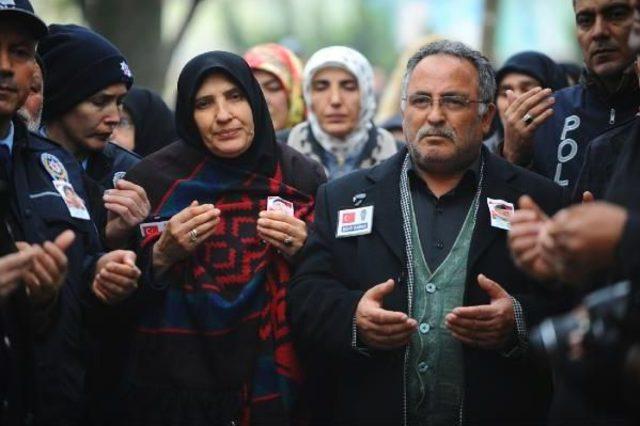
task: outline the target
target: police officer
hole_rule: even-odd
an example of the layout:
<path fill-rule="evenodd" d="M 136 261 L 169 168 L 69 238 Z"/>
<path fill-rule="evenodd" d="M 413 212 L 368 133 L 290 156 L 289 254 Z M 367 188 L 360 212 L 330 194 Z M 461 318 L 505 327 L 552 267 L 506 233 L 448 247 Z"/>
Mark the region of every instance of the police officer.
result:
<path fill-rule="evenodd" d="M 60 146 L 45 138 L 28 132 L 25 125 L 16 115 L 28 95 L 35 63 L 36 42 L 47 32 L 46 25 L 36 17 L 28 0 L 0 0 L 0 180 L 6 183 L 7 199 L 1 204 L 7 209 L 6 216 L 1 223 L 4 227 L 3 244 L 10 240 L 18 241 L 17 246 L 31 260 L 30 269 L 20 276 L 29 291 L 18 293 L 27 308 L 18 312 L 27 317 L 23 333 L 36 332 L 31 341 L 28 335 L 23 344 L 33 347 L 33 361 L 25 359 L 25 371 L 33 371 L 33 388 L 20 390 L 22 398 L 8 398 L 4 402 L 2 424 L 20 424 L 34 419 L 27 412 L 29 407 L 35 407 L 35 422 L 39 424 L 79 424 L 83 414 L 84 384 L 89 346 L 84 326 L 86 317 L 99 315 L 107 304 L 114 303 L 135 288 L 139 271 L 135 266 L 135 254 L 127 251 L 115 251 L 102 255 L 97 230 L 90 218 L 97 207 L 87 202 L 89 180 L 73 156 Z M 37 318 L 31 314 L 32 310 L 46 312 L 46 321 L 35 321 L 36 328 L 27 323 Z M 66 250 L 66 263 L 58 254 Z M 58 250 L 44 241 L 53 241 Z M 69 193 L 75 197 L 72 204 Z M 15 409 L 9 406 L 15 401 Z"/>
<path fill-rule="evenodd" d="M 43 120 L 43 133 L 64 147 L 80 161 L 87 174 L 107 190 L 103 199 L 109 215 L 106 222 L 105 243 L 112 248 L 127 246 L 134 229 L 148 215 L 150 206 L 145 191 L 139 186 L 122 179 L 128 169 L 140 160 L 137 155 L 111 142 L 111 134 L 120 120 L 120 105 L 133 81 L 133 75 L 122 53 L 110 42 L 98 34 L 82 26 L 53 24 L 49 28 L 49 34 L 41 40 L 38 47 L 45 69 Z M 96 218 L 99 228 L 105 227 L 104 220 Z"/>
<path fill-rule="evenodd" d="M 585 68 L 580 83 L 552 94 L 550 89 L 534 88 L 519 97 L 510 96 L 511 119 L 514 123 L 505 139 L 503 151 L 504 157 L 513 163 L 530 166 L 532 170 L 571 190 L 575 187 L 588 143 L 599 135 L 632 119 L 636 114 L 640 105 L 640 89 L 633 71 L 634 54 L 627 43 L 633 20 L 631 0 L 573 0 L 578 43 L 583 53 Z"/>

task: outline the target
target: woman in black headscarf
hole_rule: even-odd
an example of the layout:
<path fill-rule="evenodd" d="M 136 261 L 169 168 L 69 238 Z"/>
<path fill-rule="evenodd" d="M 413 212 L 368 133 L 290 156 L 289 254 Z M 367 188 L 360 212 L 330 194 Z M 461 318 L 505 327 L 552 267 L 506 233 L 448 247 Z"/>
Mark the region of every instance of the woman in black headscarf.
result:
<path fill-rule="evenodd" d="M 134 340 L 128 398 L 128 424 L 152 425 L 165 424 L 203 425 L 260 423 L 285 424 L 295 423 L 296 389 L 301 379 L 285 316 L 285 295 L 292 262 L 306 240 L 308 223 L 312 217 L 315 190 L 325 179 L 321 166 L 276 141 L 266 101 L 249 67 L 241 57 L 225 52 L 209 52 L 196 57 L 187 64 L 179 76 L 176 118 L 179 140 L 143 160 L 126 177 L 146 188 L 151 203 L 153 218 L 141 227 L 143 238 L 141 253 L 147 277 L 137 295 L 138 317 Z M 286 212 L 268 209 L 274 204 L 284 205 Z"/>
<path fill-rule="evenodd" d="M 166 146 L 177 139 L 173 112 L 168 107 L 164 101 L 157 93 L 145 88 L 132 87 L 123 100 L 120 123 L 116 127 L 112 135 L 113 142 L 144 157 Z"/>

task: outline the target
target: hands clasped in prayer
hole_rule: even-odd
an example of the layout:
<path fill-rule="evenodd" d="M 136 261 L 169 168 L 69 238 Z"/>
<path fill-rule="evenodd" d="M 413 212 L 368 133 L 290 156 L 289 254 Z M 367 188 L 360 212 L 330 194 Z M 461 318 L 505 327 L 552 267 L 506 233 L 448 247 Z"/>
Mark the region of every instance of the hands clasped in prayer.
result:
<path fill-rule="evenodd" d="M 136 253 L 126 250 L 116 250 L 103 255 L 98 261 L 95 270 L 95 275 L 92 285 L 92 289 L 94 293 L 99 299 L 108 304 L 120 303 L 135 291 L 141 272 L 135 263 L 136 259 Z"/>
<path fill-rule="evenodd" d="M 509 234 L 509 238 L 512 254 L 517 264 L 531 274 L 540 279 L 559 279 L 567 282 L 576 283 L 586 278 L 590 273 L 606 267 L 614 262 L 615 250 L 622 234 L 627 217 L 625 209 L 606 202 L 589 202 L 563 209 L 551 218 L 547 217 L 530 197 L 525 196 L 520 199 L 520 208 L 512 218 L 512 228 Z M 583 201 L 592 201 L 592 196 L 586 193 Z"/>
<path fill-rule="evenodd" d="M 57 292 L 64 282 L 67 274 L 68 262 L 65 252 L 71 245 L 76 237 L 72 231 L 67 230 L 59 235 L 53 242 L 47 241 L 42 244 L 31 244 L 24 242 L 15 242 L 20 254 L 15 254 L 8 260 L 14 267 L 2 280 L 11 283 L 14 287 L 17 283 L 16 274 L 21 270 L 18 276 L 24 283 L 31 300 L 37 305 L 44 305 L 54 299 Z"/>

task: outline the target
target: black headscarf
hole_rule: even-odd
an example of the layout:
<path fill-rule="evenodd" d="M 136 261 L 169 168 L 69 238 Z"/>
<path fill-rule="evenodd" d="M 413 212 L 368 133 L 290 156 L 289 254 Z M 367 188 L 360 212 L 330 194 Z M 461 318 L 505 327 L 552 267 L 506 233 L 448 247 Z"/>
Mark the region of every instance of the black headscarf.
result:
<path fill-rule="evenodd" d="M 176 129 L 180 138 L 190 145 L 205 150 L 214 157 L 216 161 L 268 176 L 274 176 L 276 165 L 276 138 L 267 104 L 261 89 L 250 68 L 243 58 L 232 53 L 221 51 L 214 51 L 201 54 L 188 62 L 183 69 L 179 77 L 176 107 Z M 210 153 L 203 143 L 193 116 L 195 96 L 206 77 L 218 72 L 223 73 L 238 85 L 239 89 L 243 91 L 251 107 L 255 129 L 255 135 L 250 148 L 238 157 L 229 159 L 218 157 Z"/>
<path fill-rule="evenodd" d="M 133 87 L 128 93 L 122 102 L 125 109 L 130 115 L 135 127 L 135 145 L 133 151 L 144 157 L 162 148 L 177 139 L 177 134 L 175 128 L 174 115 L 163 100 L 157 93 L 145 88 Z"/>
<path fill-rule="evenodd" d="M 527 75 L 537 80 L 543 88 L 551 88 L 554 92 L 570 85 L 566 75 L 560 66 L 545 54 L 533 51 L 526 51 L 511 56 L 498 71 L 496 74 L 496 80 L 499 85 L 501 81 L 507 74 L 514 72 Z"/>

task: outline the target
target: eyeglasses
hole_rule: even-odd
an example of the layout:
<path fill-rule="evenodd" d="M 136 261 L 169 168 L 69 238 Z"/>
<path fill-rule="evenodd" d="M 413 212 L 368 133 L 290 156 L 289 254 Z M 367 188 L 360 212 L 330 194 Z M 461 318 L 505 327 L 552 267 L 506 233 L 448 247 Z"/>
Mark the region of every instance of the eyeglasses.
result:
<path fill-rule="evenodd" d="M 450 112 L 458 112 L 468 108 L 469 105 L 473 103 L 484 104 L 488 103 L 487 101 L 477 100 L 470 100 L 463 96 L 453 95 L 446 95 L 435 99 L 430 96 L 423 94 L 413 94 L 404 99 L 411 106 L 419 109 L 430 110 L 436 104 L 445 111 Z"/>

